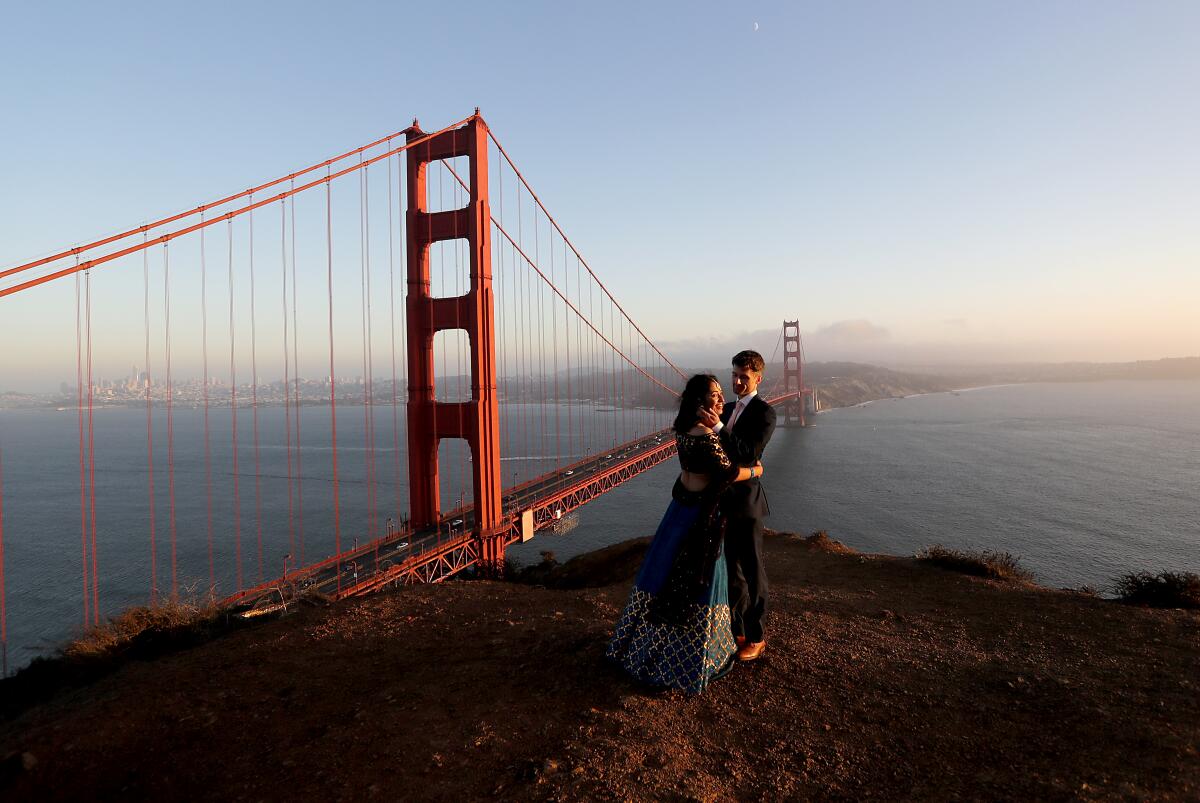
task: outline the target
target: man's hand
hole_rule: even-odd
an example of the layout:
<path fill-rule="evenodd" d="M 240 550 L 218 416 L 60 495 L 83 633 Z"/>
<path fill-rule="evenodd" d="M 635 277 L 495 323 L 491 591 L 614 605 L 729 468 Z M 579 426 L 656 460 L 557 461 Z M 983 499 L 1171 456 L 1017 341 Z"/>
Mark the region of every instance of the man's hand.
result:
<path fill-rule="evenodd" d="M 699 411 L 699 423 L 711 429 L 717 425 L 720 421 L 718 413 L 713 410 L 701 407 Z"/>

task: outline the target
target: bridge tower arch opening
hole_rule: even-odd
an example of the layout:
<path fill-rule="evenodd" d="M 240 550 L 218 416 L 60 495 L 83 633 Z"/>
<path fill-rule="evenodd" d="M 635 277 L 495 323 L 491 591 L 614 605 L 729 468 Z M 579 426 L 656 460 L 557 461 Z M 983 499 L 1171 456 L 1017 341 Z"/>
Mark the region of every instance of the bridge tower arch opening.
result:
<path fill-rule="evenodd" d="M 414 529 L 436 526 L 441 518 L 438 471 L 438 445 L 443 438 L 465 439 L 471 454 L 474 519 L 471 525 L 479 547 L 479 562 L 487 569 L 496 569 L 503 564 L 504 540 L 501 501 L 500 442 L 496 368 L 495 325 L 488 188 L 488 128 L 478 113 L 461 127 L 429 136 L 416 123 L 404 132 L 408 143 L 415 143 L 407 152 L 407 313 L 409 378 L 407 415 L 411 522 Z M 433 339 L 439 331 L 464 329 L 469 342 L 471 383 L 470 399 L 451 402 L 437 402 Z M 470 260 L 466 293 L 452 297 L 432 296 L 430 251 L 433 244 L 456 239 L 465 239 Z M 431 212 L 426 170 L 431 162 L 465 158 L 470 196 L 465 207 Z"/>

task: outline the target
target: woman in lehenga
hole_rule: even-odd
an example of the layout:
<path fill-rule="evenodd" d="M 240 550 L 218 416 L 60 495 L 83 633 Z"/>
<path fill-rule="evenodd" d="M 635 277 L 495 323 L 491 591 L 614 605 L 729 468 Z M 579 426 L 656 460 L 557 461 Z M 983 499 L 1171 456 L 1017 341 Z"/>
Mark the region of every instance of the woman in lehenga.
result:
<path fill-rule="evenodd" d="M 634 678 L 647 684 L 698 693 L 733 666 L 736 652 L 728 602 L 728 578 L 723 552 L 724 521 L 716 504 L 721 493 L 733 483 L 762 475 L 761 462 L 752 468 L 734 467 L 721 445 L 718 435 L 700 422 L 702 408 L 720 415 L 724 402 L 721 385 L 713 375 L 694 375 L 685 386 L 674 428 L 682 471 L 672 488 L 672 500 L 649 547 L 606 654 Z"/>

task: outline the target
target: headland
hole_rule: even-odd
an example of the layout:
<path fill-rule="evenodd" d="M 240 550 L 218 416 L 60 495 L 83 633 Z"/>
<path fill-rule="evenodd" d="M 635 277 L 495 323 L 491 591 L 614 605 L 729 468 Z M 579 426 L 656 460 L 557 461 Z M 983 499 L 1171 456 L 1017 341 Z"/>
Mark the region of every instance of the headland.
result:
<path fill-rule="evenodd" d="M 639 688 L 605 663 L 602 654 L 646 540 L 618 545 L 537 578 L 543 585 L 473 580 L 407 588 L 363 599 L 315 607 L 149 660 L 131 660 L 95 682 L 66 690 L 0 724 L 0 791 L 12 801 L 92 798 L 225 800 L 514 799 L 777 799 L 1188 800 L 1200 796 L 1200 611 L 1138 609 L 1086 594 L 962 575 L 907 558 L 859 554 L 827 539 L 776 533 L 766 540 L 773 588 L 767 654 L 694 697 Z"/>

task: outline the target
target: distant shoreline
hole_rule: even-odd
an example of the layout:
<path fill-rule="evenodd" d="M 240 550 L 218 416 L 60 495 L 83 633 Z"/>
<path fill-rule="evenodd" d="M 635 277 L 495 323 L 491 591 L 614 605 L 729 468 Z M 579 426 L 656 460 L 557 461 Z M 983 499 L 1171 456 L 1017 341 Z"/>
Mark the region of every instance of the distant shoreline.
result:
<path fill-rule="evenodd" d="M 1119 367 L 1130 367 L 1128 371 L 1114 371 L 1112 366 L 1080 364 L 1095 373 L 1068 375 L 1045 375 L 1058 366 L 1047 366 L 1020 376 L 993 377 L 985 375 L 970 377 L 900 372 L 867 364 L 847 363 L 813 363 L 807 372 L 806 383 L 820 395 L 822 409 L 853 407 L 872 401 L 949 392 L 959 393 L 1029 384 L 1069 384 L 1114 381 L 1200 381 L 1200 358 L 1184 358 L 1181 371 L 1136 371 L 1141 363 L 1115 364 Z M 49 410 L 58 412 L 77 411 L 80 407 L 72 399 L 46 394 L 26 394 L 0 391 L 0 410 Z M 145 399 L 94 400 L 91 409 L 146 409 Z M 289 406 L 281 400 L 271 399 L 252 404 L 239 401 L 237 410 L 265 409 Z M 328 398 L 306 398 L 290 406 L 325 408 L 331 406 Z M 172 404 L 175 410 L 204 409 L 205 405 L 195 399 L 177 400 Z M 408 405 L 406 400 L 376 400 L 373 406 L 383 408 Z M 346 397 L 337 399 L 338 405 L 361 406 L 365 403 L 362 398 Z M 211 400 L 207 407 L 211 410 L 231 409 L 226 400 Z M 153 399 L 153 410 L 167 409 L 166 399 Z M 538 403 L 523 399 L 501 399 L 501 403 L 516 404 Z M 579 405 L 592 403 L 589 399 L 563 400 L 559 403 Z M 609 407 L 596 412 L 613 412 L 614 408 Z M 1167 360 L 1149 364 L 1156 367 Z M 966 385 L 952 384 L 966 380 Z"/>

